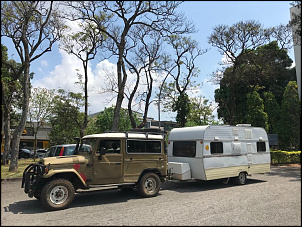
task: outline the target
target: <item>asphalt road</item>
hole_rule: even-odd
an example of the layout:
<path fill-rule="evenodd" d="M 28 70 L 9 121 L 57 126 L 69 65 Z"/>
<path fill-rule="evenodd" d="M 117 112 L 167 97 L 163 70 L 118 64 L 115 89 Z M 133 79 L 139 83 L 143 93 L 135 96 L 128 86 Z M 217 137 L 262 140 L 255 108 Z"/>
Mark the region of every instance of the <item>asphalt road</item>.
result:
<path fill-rule="evenodd" d="M 21 187 L 21 181 L 1 181 L 1 226 L 53 226 L 102 225 L 166 225 L 171 226 L 195 225 L 254 226 L 301 226 L 301 167 L 286 167 L 272 167 L 271 173 L 261 174 L 255 174 L 249 177 L 246 185 L 238 186 L 233 183 L 223 184 L 221 180 L 202 182 L 198 181 L 182 182 L 168 182 L 161 185 L 160 193 L 157 197 L 149 198 L 141 198 L 136 191 L 126 193 L 118 190 L 105 190 L 80 194 L 76 194 L 74 201 L 69 208 L 61 211 L 45 212 L 41 206 L 39 201 L 26 195 Z"/>

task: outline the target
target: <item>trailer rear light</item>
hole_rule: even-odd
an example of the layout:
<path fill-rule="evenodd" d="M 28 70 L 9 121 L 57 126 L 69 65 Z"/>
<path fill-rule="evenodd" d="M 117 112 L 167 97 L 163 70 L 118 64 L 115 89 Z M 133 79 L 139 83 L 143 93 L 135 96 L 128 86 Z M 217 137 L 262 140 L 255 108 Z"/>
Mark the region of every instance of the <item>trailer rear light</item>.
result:
<path fill-rule="evenodd" d="M 200 144 L 203 144 L 203 141 L 201 139 Z"/>

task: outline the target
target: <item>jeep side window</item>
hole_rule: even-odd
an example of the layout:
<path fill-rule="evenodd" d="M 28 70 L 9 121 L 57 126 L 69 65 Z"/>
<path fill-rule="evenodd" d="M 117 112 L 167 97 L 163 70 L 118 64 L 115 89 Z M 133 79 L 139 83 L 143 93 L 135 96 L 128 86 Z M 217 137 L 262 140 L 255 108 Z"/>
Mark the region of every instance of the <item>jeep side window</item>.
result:
<path fill-rule="evenodd" d="M 94 149 L 96 145 L 96 139 L 84 139 L 82 142 L 82 143 L 79 149 L 82 152 L 92 152 Z"/>
<path fill-rule="evenodd" d="M 127 140 L 127 153 L 161 153 L 161 141 L 156 141 L 138 140 Z"/>
<path fill-rule="evenodd" d="M 100 140 L 97 153 L 100 153 L 102 147 L 105 148 L 105 153 L 118 154 L 120 153 L 120 140 Z"/>

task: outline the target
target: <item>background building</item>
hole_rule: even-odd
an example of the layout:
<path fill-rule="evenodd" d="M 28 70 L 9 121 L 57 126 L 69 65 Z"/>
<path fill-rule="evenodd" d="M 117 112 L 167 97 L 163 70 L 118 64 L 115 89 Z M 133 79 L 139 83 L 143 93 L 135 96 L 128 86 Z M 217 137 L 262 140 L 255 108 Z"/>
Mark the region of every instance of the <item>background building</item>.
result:
<path fill-rule="evenodd" d="M 26 148 L 30 150 L 34 150 L 34 143 L 35 141 L 33 129 L 29 124 L 30 123 L 26 123 L 26 126 L 24 130 L 20 139 L 20 148 Z M 38 131 L 37 134 L 37 149 L 44 148 L 49 148 L 50 144 L 50 141 L 49 134 L 51 130 L 51 128 L 49 125 L 45 124 L 46 125 L 41 126 Z"/>

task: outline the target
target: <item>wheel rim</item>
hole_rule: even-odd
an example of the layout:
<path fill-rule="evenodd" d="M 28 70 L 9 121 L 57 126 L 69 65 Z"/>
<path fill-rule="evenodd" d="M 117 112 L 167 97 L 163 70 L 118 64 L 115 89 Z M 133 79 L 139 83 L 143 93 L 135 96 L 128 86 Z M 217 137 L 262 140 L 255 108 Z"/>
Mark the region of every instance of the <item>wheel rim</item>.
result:
<path fill-rule="evenodd" d="M 62 186 L 57 186 L 53 188 L 50 193 L 50 199 L 52 203 L 57 204 L 61 204 L 66 201 L 66 200 L 68 197 L 68 191 L 66 187 Z"/>
<path fill-rule="evenodd" d="M 245 173 L 240 173 L 239 176 L 239 180 L 241 184 L 244 184 L 245 183 L 245 179 L 246 177 Z"/>
<path fill-rule="evenodd" d="M 148 178 L 147 180 L 146 178 L 145 185 L 145 189 L 147 193 L 153 193 L 155 191 L 156 187 L 156 180 L 153 178 Z"/>

